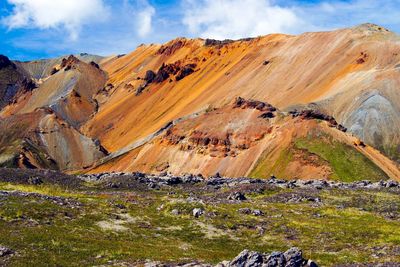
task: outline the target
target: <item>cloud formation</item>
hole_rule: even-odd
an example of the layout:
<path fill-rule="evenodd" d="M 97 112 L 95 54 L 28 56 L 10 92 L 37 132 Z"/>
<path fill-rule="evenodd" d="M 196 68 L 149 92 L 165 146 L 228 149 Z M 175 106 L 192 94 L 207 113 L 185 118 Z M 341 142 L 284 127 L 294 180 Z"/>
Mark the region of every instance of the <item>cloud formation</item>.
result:
<path fill-rule="evenodd" d="M 206 38 L 222 39 L 227 38 L 236 39 L 244 37 L 252 37 L 272 33 L 289 33 L 294 31 L 304 23 L 291 7 L 282 7 L 278 5 L 274 5 L 270 0 L 184 0 L 184 16 L 182 22 L 192 34 L 196 34 Z"/>
<path fill-rule="evenodd" d="M 138 33 L 140 37 L 144 37 L 148 35 L 152 30 L 152 25 L 153 17 L 155 14 L 155 9 L 146 1 L 141 4 L 142 6 L 139 11 L 137 15 L 138 23 Z"/>
<path fill-rule="evenodd" d="M 29 0 L 8 0 L 9 4 L 13 5 L 13 9 L 11 14 L 3 19 L 3 23 L 7 25 L 9 29 L 24 28 L 28 27 L 33 28 L 46 29 L 64 27 L 69 33 L 71 38 L 75 40 L 77 39 L 82 26 L 86 24 L 105 19 L 108 15 L 108 9 L 104 4 L 102 0 Z"/>
<path fill-rule="evenodd" d="M 162 43 L 179 36 L 221 39 L 235 39 L 275 33 L 299 34 L 308 31 L 332 30 L 337 28 L 350 27 L 367 22 L 378 24 L 394 31 L 400 32 L 400 0 L 377 1 L 373 0 L 165 0 L 161 1 L 157 0 L 0 0 L 0 8 L 2 12 L 0 20 L 0 47 L 9 55 L 22 60 L 43 57 L 50 57 L 79 52 L 97 53 L 102 55 L 128 53 L 141 43 Z"/>

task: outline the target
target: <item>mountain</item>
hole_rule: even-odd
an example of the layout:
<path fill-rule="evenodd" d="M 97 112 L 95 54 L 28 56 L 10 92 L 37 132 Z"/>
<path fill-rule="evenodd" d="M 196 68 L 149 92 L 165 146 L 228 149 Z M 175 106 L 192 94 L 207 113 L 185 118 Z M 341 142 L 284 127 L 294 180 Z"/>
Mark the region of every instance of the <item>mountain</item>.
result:
<path fill-rule="evenodd" d="M 29 90 L 20 90 L 13 96 L 13 100 L 1 109 L 0 116 L 10 125 L 21 122 L 21 116 L 36 116 L 27 129 L 33 129 L 33 133 L 18 137 L 19 144 L 28 140 L 50 157 L 56 168 L 68 171 L 133 171 L 185 173 L 201 173 L 205 175 L 268 177 L 273 174 L 281 177 L 307 179 L 316 178 L 341 180 L 380 179 L 400 179 L 400 96 L 399 92 L 400 50 L 400 37 L 378 25 L 364 24 L 356 27 L 327 32 L 305 33 L 297 36 L 277 34 L 239 40 L 211 40 L 178 38 L 165 44 L 142 45 L 130 54 L 105 58 L 71 56 L 60 59 L 31 62 L 10 62 L 26 77 L 34 81 L 36 88 Z M 0 152 L 13 150 L 14 157 L 22 153 L 18 146 L 3 141 Z M 4 141 L 12 129 L 7 124 L 1 134 Z M 52 141 L 44 140 L 42 131 L 52 133 Z M 59 134 L 60 125 L 64 125 L 70 132 Z M 33 166 L 42 168 L 49 164 L 38 162 Z M 21 77 L 10 83 L 16 85 Z"/>
<path fill-rule="evenodd" d="M 1 114 L 3 118 L 0 123 L 1 135 L 1 150 L 0 165 L 12 167 L 41 168 L 52 168 L 64 170 L 74 170 L 89 166 L 107 154 L 98 141 L 83 135 L 79 130 L 78 126 L 84 122 L 98 110 L 97 102 L 91 96 L 96 92 L 102 89 L 106 79 L 106 75 L 95 62 L 86 63 L 73 56 L 61 60 L 59 64 L 52 66 L 53 71 L 46 76 L 42 76 L 38 79 L 38 73 L 46 73 L 42 67 L 48 64 L 38 63 L 14 63 L 24 70 L 35 88 L 15 95 L 12 102 L 2 109 Z"/>

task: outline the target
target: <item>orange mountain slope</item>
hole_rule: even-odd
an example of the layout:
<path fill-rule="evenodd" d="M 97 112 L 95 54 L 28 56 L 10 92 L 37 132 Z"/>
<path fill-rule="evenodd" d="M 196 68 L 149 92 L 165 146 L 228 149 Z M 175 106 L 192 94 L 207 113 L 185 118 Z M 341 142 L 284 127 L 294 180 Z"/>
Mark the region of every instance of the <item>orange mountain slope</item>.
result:
<path fill-rule="evenodd" d="M 108 150 L 115 151 L 153 132 L 172 120 L 214 106 L 222 106 L 230 102 L 238 96 L 266 101 L 283 110 L 311 104 L 334 116 L 352 132 L 367 143 L 380 149 L 393 159 L 399 160 L 400 133 L 399 129 L 400 121 L 399 111 L 400 103 L 398 66 L 400 62 L 400 48 L 398 36 L 378 26 L 368 24 L 353 28 L 330 32 L 306 33 L 298 36 L 274 35 L 232 42 L 221 42 L 184 39 L 180 38 L 163 45 L 141 46 L 131 54 L 109 61 L 102 66 L 109 76 L 109 89 L 97 98 L 102 99 L 99 112 L 81 129 L 89 135 L 98 137 Z M 163 64 L 173 64 L 182 67 L 191 64 L 195 65 L 194 72 L 177 82 L 173 71 L 162 83 L 154 82 L 141 89 L 147 82 L 143 80 L 150 69 L 156 74 Z M 143 92 L 136 95 L 138 89 Z"/>
<path fill-rule="evenodd" d="M 325 178 L 346 180 L 368 178 L 390 177 L 399 179 L 400 145 L 400 75 L 400 38 L 395 34 L 377 25 L 365 24 L 357 27 L 327 32 L 306 33 L 296 36 L 277 34 L 234 41 L 223 41 L 179 38 L 162 45 L 141 45 L 131 54 L 106 58 L 96 58 L 95 63 L 73 57 L 57 60 L 32 63 L 14 63 L 36 82 L 37 88 L 15 96 L 12 102 L 0 111 L 0 117 L 7 118 L 33 113 L 43 107 L 50 109 L 58 119 L 63 121 L 83 137 L 91 141 L 101 153 L 82 164 L 71 166 L 67 170 L 76 170 L 93 164 L 91 172 L 120 170 L 157 172 L 169 171 L 177 174 L 187 172 L 212 175 L 218 172 L 224 175 L 264 177 L 273 174 L 291 178 Z M 252 99 L 268 103 L 277 108 L 272 118 L 263 114 L 269 111 L 252 108 L 232 108 L 239 95 L 247 103 Z M 317 110 L 344 126 L 340 129 L 329 127 L 331 123 L 317 118 L 307 119 L 286 113 L 295 110 Z M 66 164 L 66 156 L 53 151 L 51 156 Z M 352 160 L 354 166 L 347 165 L 341 158 Z"/>
<path fill-rule="evenodd" d="M 268 177 L 274 174 L 283 177 L 303 179 L 331 179 L 347 181 L 355 180 L 368 173 L 369 179 L 377 180 L 389 177 L 397 180 L 400 176 L 400 171 L 395 164 L 373 148 L 357 143 L 358 139 L 347 133 L 345 128 L 337 123 L 332 117 L 311 110 L 287 113 L 279 111 L 267 103 L 239 98 L 232 103 L 220 108 L 213 109 L 178 120 L 167 126 L 161 134 L 154 135 L 145 142 L 140 142 L 129 150 L 122 149 L 123 153 L 113 153 L 104 161 L 90 171 L 95 173 L 112 170 L 119 171 L 139 171 L 157 173 L 166 171 L 177 174 L 197 172 L 209 176 L 217 173 L 230 177 L 250 176 L 255 177 Z"/>

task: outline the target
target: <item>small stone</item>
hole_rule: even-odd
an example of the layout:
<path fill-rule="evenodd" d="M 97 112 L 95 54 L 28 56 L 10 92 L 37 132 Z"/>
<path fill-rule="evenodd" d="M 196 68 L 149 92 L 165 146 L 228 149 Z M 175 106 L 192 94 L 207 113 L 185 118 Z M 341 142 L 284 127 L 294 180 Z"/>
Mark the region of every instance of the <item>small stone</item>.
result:
<path fill-rule="evenodd" d="M 40 179 L 42 178 L 36 177 L 31 177 L 28 179 L 28 183 L 34 185 L 39 185 L 43 183 L 44 182 Z"/>
<path fill-rule="evenodd" d="M 285 267 L 300 267 L 304 265 L 304 260 L 302 256 L 302 251 L 298 248 L 295 247 L 291 248 L 283 254 L 286 260 L 286 263 Z"/>
<path fill-rule="evenodd" d="M 243 193 L 239 192 L 234 192 L 236 193 L 233 193 L 228 196 L 228 200 L 237 200 L 242 201 L 247 199 L 245 195 Z"/>
<path fill-rule="evenodd" d="M 204 214 L 204 210 L 200 208 L 197 208 L 193 209 L 192 213 L 195 218 L 197 218 Z"/>
<path fill-rule="evenodd" d="M 242 208 L 238 210 L 239 213 L 246 214 L 251 214 L 251 212 L 252 212 L 250 208 Z"/>
<path fill-rule="evenodd" d="M 115 207 L 119 209 L 126 209 L 126 206 L 122 204 L 116 204 Z"/>
<path fill-rule="evenodd" d="M 6 247 L 0 246 L 0 257 L 4 257 L 10 255 L 14 253 L 15 252 L 10 249 Z"/>
<path fill-rule="evenodd" d="M 261 216 L 265 214 L 260 210 L 256 209 L 257 210 L 253 210 L 252 213 L 254 216 Z"/>
<path fill-rule="evenodd" d="M 318 267 L 318 266 L 314 261 L 310 260 L 307 261 L 307 266 L 310 267 Z"/>
<path fill-rule="evenodd" d="M 180 214 L 179 210 L 177 209 L 173 209 L 171 212 L 171 214 L 176 216 Z"/>
<path fill-rule="evenodd" d="M 214 267 L 228 267 L 230 263 L 229 261 L 223 261 L 219 263 Z"/>

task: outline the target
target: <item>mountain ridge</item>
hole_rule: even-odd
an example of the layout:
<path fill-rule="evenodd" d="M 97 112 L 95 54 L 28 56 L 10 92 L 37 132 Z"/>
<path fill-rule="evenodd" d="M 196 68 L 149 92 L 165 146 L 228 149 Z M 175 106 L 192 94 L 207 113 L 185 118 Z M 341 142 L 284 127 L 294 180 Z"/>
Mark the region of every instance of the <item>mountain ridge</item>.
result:
<path fill-rule="evenodd" d="M 88 84 L 79 89 L 74 82 L 72 92 L 76 92 L 79 96 L 72 94 L 62 109 L 71 111 L 67 117 L 62 110 L 53 110 L 78 132 L 97 142 L 106 151 L 112 153 L 122 150 L 156 132 L 172 121 L 203 110 L 225 110 L 233 116 L 239 116 L 238 112 L 226 109 L 236 97 L 270 103 L 283 112 L 312 109 L 333 117 L 364 143 L 376 148 L 397 163 L 390 163 L 386 169 L 397 169 L 400 158 L 400 100 L 397 87 L 400 81 L 396 74 L 400 58 L 400 46 L 398 36 L 384 28 L 374 24 L 363 24 L 358 26 L 329 32 L 306 33 L 296 36 L 277 34 L 238 40 L 222 40 L 177 38 L 164 44 L 141 45 L 133 52 L 125 55 L 102 58 L 95 62 L 81 63 L 91 66 L 83 76 L 97 86 L 89 90 Z M 56 69 L 56 73 L 52 74 L 40 83 L 34 94 L 46 98 L 45 88 L 60 88 L 60 83 L 49 85 L 56 75 L 64 83 L 80 76 L 68 70 L 59 70 L 58 63 L 48 67 L 46 72 Z M 26 93 L 12 104 L 0 111 L 2 117 L 34 111 L 24 108 L 33 104 L 32 96 Z M 113 166 L 105 164 L 106 171 L 121 170 L 141 170 L 156 172 L 158 168 L 142 168 L 134 163 L 136 155 L 128 159 L 124 156 L 113 159 Z M 375 152 L 368 154 L 346 140 L 347 145 L 354 146 L 351 150 L 357 151 L 379 165 L 383 156 Z M 167 158 L 169 167 L 164 171 L 183 172 L 175 165 L 186 157 L 182 155 L 175 158 Z M 184 170 L 195 173 L 201 171 L 209 176 L 219 168 L 200 168 L 193 162 L 193 167 Z M 250 175 L 250 169 L 232 174 L 228 169 L 241 164 L 237 162 L 221 173 L 230 176 Z M 148 149 L 156 151 L 163 147 L 152 139 L 142 145 Z M 142 164 L 156 165 L 163 163 L 150 156 Z M 204 154 L 198 161 L 214 161 L 213 157 Z M 400 178 L 395 170 L 390 172 L 390 177 L 396 179 Z M 281 174 L 293 175 L 296 171 L 288 172 L 287 165 Z M 178 128 L 188 122 L 180 122 L 172 127 Z M 318 155 L 317 160 L 327 160 L 324 155 Z M 82 115 L 79 110 L 88 110 L 87 115 Z M 104 72 L 102 79 L 95 72 Z M 332 159 L 327 159 L 332 170 Z M 208 135 L 213 131 L 209 129 L 204 134 Z M 262 154 L 274 152 L 267 149 Z M 254 165 L 259 159 L 250 160 Z M 302 170 L 301 164 L 294 169 Z M 37 107 L 43 106 L 42 102 L 38 102 Z M 243 121 L 255 120 L 248 117 Z M 227 157 L 226 162 L 235 160 Z M 262 176 L 269 176 L 267 170 Z M 312 178 L 304 174 L 302 178 Z M 272 127 L 281 127 L 278 123 Z M 81 94 L 86 95 L 84 101 Z M 289 164 L 297 164 L 295 160 Z M 321 126 L 311 126 L 316 129 Z M 176 151 L 176 156 L 182 152 Z"/>

